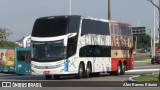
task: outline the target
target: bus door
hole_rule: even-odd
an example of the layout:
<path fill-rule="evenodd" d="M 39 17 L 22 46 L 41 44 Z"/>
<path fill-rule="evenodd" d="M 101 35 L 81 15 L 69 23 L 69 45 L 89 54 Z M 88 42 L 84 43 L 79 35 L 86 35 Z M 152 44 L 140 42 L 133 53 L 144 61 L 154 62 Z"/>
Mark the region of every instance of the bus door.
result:
<path fill-rule="evenodd" d="M 15 69 L 16 74 L 25 75 L 30 74 L 30 59 L 31 61 L 30 56 L 30 48 L 17 48 L 16 51 L 16 57 L 15 62 L 16 60 L 15 64 L 16 62 L 16 71 Z"/>

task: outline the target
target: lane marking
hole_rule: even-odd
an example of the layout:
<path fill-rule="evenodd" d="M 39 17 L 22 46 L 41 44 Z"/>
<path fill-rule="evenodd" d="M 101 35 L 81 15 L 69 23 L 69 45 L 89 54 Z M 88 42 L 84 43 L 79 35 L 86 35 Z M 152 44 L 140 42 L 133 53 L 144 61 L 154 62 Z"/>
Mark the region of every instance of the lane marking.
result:
<path fill-rule="evenodd" d="M 160 69 L 141 69 L 137 70 L 130 70 L 125 72 L 142 72 L 143 71 L 147 72 L 154 71 L 159 71 Z"/>

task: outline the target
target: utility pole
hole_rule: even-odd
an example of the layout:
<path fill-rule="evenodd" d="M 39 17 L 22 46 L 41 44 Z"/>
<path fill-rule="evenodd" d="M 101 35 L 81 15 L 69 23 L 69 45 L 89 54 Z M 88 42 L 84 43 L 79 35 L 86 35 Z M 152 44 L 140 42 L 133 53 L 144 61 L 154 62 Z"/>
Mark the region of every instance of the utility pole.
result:
<path fill-rule="evenodd" d="M 110 0 L 108 0 L 108 20 L 111 20 L 111 4 Z"/>
<path fill-rule="evenodd" d="M 155 4 L 155 0 L 154 1 L 152 0 L 148 0 L 158 9 L 159 13 L 159 29 L 158 27 L 159 35 L 159 42 L 158 47 L 160 47 L 160 0 L 159 1 L 159 5 Z M 160 82 L 160 69 L 159 71 L 159 78 L 158 78 Z M 154 38 L 155 38 L 155 37 L 154 36 Z"/>
<path fill-rule="evenodd" d="M 71 0 L 69 0 L 69 15 L 71 15 L 71 7 L 72 9 L 71 5 L 71 3 L 72 5 Z"/>
<path fill-rule="evenodd" d="M 159 35 L 159 42 L 158 46 L 160 47 L 160 0 L 159 1 L 159 5 L 155 4 L 155 0 L 154 1 L 152 0 L 148 0 L 158 9 L 159 13 L 159 29 L 158 27 Z"/>

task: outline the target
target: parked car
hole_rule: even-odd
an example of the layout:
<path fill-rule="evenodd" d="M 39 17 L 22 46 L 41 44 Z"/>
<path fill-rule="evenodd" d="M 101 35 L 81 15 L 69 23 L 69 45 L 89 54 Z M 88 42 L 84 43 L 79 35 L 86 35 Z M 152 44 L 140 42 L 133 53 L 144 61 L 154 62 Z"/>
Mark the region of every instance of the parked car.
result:
<path fill-rule="evenodd" d="M 143 53 L 146 53 L 151 51 L 151 49 L 149 48 L 144 48 L 140 51 Z"/>
<path fill-rule="evenodd" d="M 151 64 L 157 63 L 160 64 L 160 56 L 155 56 L 151 58 Z"/>

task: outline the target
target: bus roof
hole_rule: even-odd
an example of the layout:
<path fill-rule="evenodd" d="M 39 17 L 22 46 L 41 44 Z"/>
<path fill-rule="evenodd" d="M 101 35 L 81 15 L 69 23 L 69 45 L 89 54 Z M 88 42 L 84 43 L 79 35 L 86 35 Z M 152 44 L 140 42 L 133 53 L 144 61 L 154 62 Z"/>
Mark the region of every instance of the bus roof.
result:
<path fill-rule="evenodd" d="M 51 16 L 41 17 L 37 19 L 49 19 L 58 18 L 62 18 L 67 17 L 65 18 L 70 17 L 81 17 L 83 19 L 89 19 L 99 21 L 112 23 L 110 24 L 121 24 L 129 26 L 133 26 L 132 25 L 128 23 L 124 23 L 111 20 L 103 19 L 95 18 L 91 17 L 87 17 L 79 15 L 62 15 L 58 16 Z"/>

